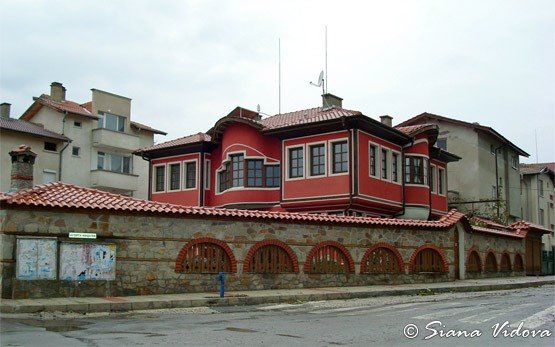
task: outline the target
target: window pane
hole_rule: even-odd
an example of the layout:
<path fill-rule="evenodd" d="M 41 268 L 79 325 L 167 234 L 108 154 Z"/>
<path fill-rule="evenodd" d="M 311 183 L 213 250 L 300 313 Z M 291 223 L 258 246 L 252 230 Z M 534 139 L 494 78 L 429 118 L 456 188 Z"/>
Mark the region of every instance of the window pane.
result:
<path fill-rule="evenodd" d="M 163 191 L 164 189 L 165 171 L 165 167 L 163 166 L 159 166 L 157 167 L 156 168 L 156 182 L 155 189 L 158 193 L 158 191 Z"/>
<path fill-rule="evenodd" d="M 196 186 L 196 162 L 190 162 L 186 163 L 186 188 L 195 188 Z"/>
<path fill-rule="evenodd" d="M 288 150 L 290 154 L 289 171 L 290 169 L 289 175 L 291 178 L 302 177 L 303 173 L 303 149 L 301 148 L 297 148 L 293 149 Z"/>
<path fill-rule="evenodd" d="M 117 131 L 118 129 L 118 122 L 117 117 L 111 114 L 105 114 L 105 128 L 111 130 Z"/>
<path fill-rule="evenodd" d="M 261 160 L 248 160 L 247 163 L 247 186 L 254 187 L 261 187 L 262 185 L 262 167 L 263 161 Z"/>
<path fill-rule="evenodd" d="M 316 146 L 311 146 L 311 175 L 321 175 L 325 174 L 325 149 L 324 145 L 318 145 Z"/>
<path fill-rule="evenodd" d="M 118 117 L 118 126 L 117 130 L 120 132 L 124 132 L 125 122 L 125 117 L 119 116 Z"/>
<path fill-rule="evenodd" d="M 387 164 L 388 151 L 384 149 L 382 149 L 381 154 L 381 169 L 382 173 L 381 175 L 382 179 L 387 179 L 388 177 L 388 167 L 387 169 L 388 162 Z"/>
<path fill-rule="evenodd" d="M 394 182 L 398 182 L 398 156 L 396 153 L 392 153 L 392 179 Z"/>
<path fill-rule="evenodd" d="M 103 152 L 98 152 L 97 161 L 97 169 L 101 170 L 104 169 L 104 163 L 105 157 Z"/>
<path fill-rule="evenodd" d="M 111 166 L 110 170 L 116 172 L 122 172 L 122 158 L 121 156 L 112 154 L 111 156 L 110 154 L 111 160 L 110 159 Z"/>
<path fill-rule="evenodd" d="M 372 145 L 370 147 L 370 175 L 372 176 L 376 176 L 376 153 L 377 149 L 376 146 Z"/>
<path fill-rule="evenodd" d="M 339 143 L 334 143 L 332 148 L 333 156 L 333 173 L 339 173 L 348 171 L 348 161 L 347 142 L 341 142 Z"/>
<path fill-rule="evenodd" d="M 129 174 L 132 172 L 131 165 L 131 157 L 123 157 L 123 173 L 125 173 Z"/>
<path fill-rule="evenodd" d="M 170 189 L 172 190 L 176 190 L 180 189 L 180 164 L 171 164 L 170 167 Z"/>

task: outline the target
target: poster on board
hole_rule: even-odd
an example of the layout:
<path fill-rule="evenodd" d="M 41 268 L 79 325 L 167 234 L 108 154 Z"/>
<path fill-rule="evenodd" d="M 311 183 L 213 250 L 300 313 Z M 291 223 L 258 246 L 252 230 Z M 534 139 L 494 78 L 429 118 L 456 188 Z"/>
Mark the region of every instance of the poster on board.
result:
<path fill-rule="evenodd" d="M 115 275 L 116 248 L 115 244 L 99 244 L 77 243 L 62 243 L 60 247 L 60 279 L 63 280 L 115 280 Z"/>
<path fill-rule="evenodd" d="M 50 280 L 55 280 L 57 273 L 57 240 L 54 238 L 17 238 L 16 273 L 16 278 L 20 280 L 39 280 L 43 279 Z"/>

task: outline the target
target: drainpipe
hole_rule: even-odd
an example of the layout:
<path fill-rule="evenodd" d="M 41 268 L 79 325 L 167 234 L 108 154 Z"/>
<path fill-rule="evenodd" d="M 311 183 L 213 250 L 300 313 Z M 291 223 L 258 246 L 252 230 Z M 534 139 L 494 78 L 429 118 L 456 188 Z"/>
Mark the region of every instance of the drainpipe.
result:
<path fill-rule="evenodd" d="M 431 160 L 432 159 L 428 158 L 427 177 L 428 186 L 429 198 L 429 211 L 428 220 L 431 220 L 432 212 L 432 199 L 431 184 L 430 180 L 431 176 L 430 172 L 431 168 Z M 447 172 L 447 171 L 446 169 L 445 172 Z M 446 173 L 446 177 L 447 175 L 447 173 Z M 447 196 L 447 191 L 446 194 Z"/>
<path fill-rule="evenodd" d="M 205 158 L 204 145 L 201 149 L 200 156 L 201 156 L 200 163 L 200 179 L 199 186 L 200 184 L 200 189 L 199 194 L 200 192 L 199 201 L 199 206 L 202 207 L 204 206 L 205 183 L 205 178 L 204 180 L 205 172 L 204 173 L 205 165 Z"/>
<path fill-rule="evenodd" d="M 497 154 L 498 150 L 502 149 L 505 145 L 504 144 L 494 149 L 496 150 L 494 152 L 495 164 L 495 169 L 496 189 L 497 211 L 497 217 L 499 220 L 500 216 L 500 201 L 499 186 L 498 167 L 498 156 Z"/>
<path fill-rule="evenodd" d="M 63 153 L 68 146 L 71 141 L 70 139 L 60 151 L 59 156 L 59 169 L 58 171 L 59 179 L 57 180 L 62 181 L 62 169 L 63 157 Z M 64 116 L 62 120 L 62 135 L 65 135 L 65 124 L 68 113 L 67 111 L 64 111 Z"/>
<path fill-rule="evenodd" d="M 349 135 L 348 145 L 350 149 L 349 162 L 349 203 L 345 210 L 344 211 L 344 215 L 347 216 L 350 209 L 351 209 L 352 205 L 352 199 L 353 195 L 352 184 L 353 166 L 354 162 L 353 157 L 353 152 L 351 147 L 353 143 L 353 138 L 351 129 L 347 126 L 346 121 L 346 117 L 343 116 L 341 119 L 342 123 L 342 126 L 348 131 Z M 332 158 L 332 162 L 333 164 L 333 160 Z M 333 170 L 333 166 L 331 169 Z"/>
<path fill-rule="evenodd" d="M 141 152 L 141 158 L 146 161 L 148 162 L 149 171 L 148 176 L 148 187 L 147 198 L 148 200 L 152 200 L 152 195 L 151 197 L 152 191 L 152 171 L 151 158 L 147 157 L 144 152 Z"/>

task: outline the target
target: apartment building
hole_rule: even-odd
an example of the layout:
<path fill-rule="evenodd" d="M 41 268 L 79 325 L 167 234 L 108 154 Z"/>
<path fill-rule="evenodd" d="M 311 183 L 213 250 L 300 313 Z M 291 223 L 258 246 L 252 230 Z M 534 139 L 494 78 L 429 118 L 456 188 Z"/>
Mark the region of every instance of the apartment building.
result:
<path fill-rule="evenodd" d="M 448 172 L 449 190 L 449 206 L 464 212 L 468 212 L 494 219 L 505 224 L 511 224 L 522 218 L 521 211 L 519 160 L 520 156 L 529 157 L 527 153 L 492 128 L 478 123 L 470 123 L 430 113 L 423 113 L 398 125 L 401 126 L 411 126 L 421 124 L 435 124 L 439 130 L 437 142 L 437 146 L 445 150 L 454 150 L 462 159 L 451 164 Z"/>
<path fill-rule="evenodd" d="M 555 251 L 555 210 L 554 206 L 555 202 L 554 198 L 555 194 L 555 163 L 540 163 L 536 164 L 520 164 L 521 180 L 521 193 L 522 219 L 538 224 L 552 231 L 550 234 L 543 235 L 542 242 L 544 251 Z"/>
<path fill-rule="evenodd" d="M 35 169 L 39 171 L 37 183 L 45 183 L 49 181 L 60 181 L 146 199 L 148 195 L 148 163 L 132 154 L 134 150 L 153 145 L 155 134 L 166 135 L 163 131 L 158 130 L 131 120 L 131 99 L 123 96 L 92 88 L 92 100 L 83 104 L 66 99 L 66 88 L 60 83 L 54 81 L 51 85 L 50 95 L 43 94 L 33 98 L 33 103 L 23 114 L 18 121 L 32 124 L 70 140 L 69 141 L 32 146 L 24 138 L 17 145 L 25 143 L 35 151 L 43 150 L 58 163 L 45 168 L 38 162 Z M 2 166 L 2 188 L 9 185 L 9 166 Z M 9 151 L 13 146 L 2 139 L 2 157 L 7 156 Z M 46 156 L 41 154 L 39 158 Z"/>
<path fill-rule="evenodd" d="M 421 219 L 437 217 L 447 212 L 447 163 L 459 160 L 457 156 L 434 146 L 439 131 L 434 124 L 395 128 L 391 126 L 391 116 L 382 116 L 380 121 L 367 117 L 360 112 L 342 108 L 342 99 L 331 94 L 323 94 L 322 106 L 263 118 L 260 113 L 238 107 L 222 118 L 206 133 L 195 134 L 141 149 L 136 153 L 149 160 L 151 165 L 150 200 L 193 206 L 203 206 L 361 216 L 395 217 Z"/>

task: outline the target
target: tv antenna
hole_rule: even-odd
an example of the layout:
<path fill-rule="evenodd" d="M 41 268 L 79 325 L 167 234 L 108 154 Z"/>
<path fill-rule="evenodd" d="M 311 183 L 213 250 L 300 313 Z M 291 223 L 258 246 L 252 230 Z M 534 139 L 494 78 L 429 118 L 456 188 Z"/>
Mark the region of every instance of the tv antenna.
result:
<path fill-rule="evenodd" d="M 321 71 L 318 78 L 317 83 L 310 82 L 310 86 L 311 85 L 318 87 L 322 87 L 323 93 L 324 95 L 325 93 L 325 86 L 324 75 L 324 71 Z"/>

